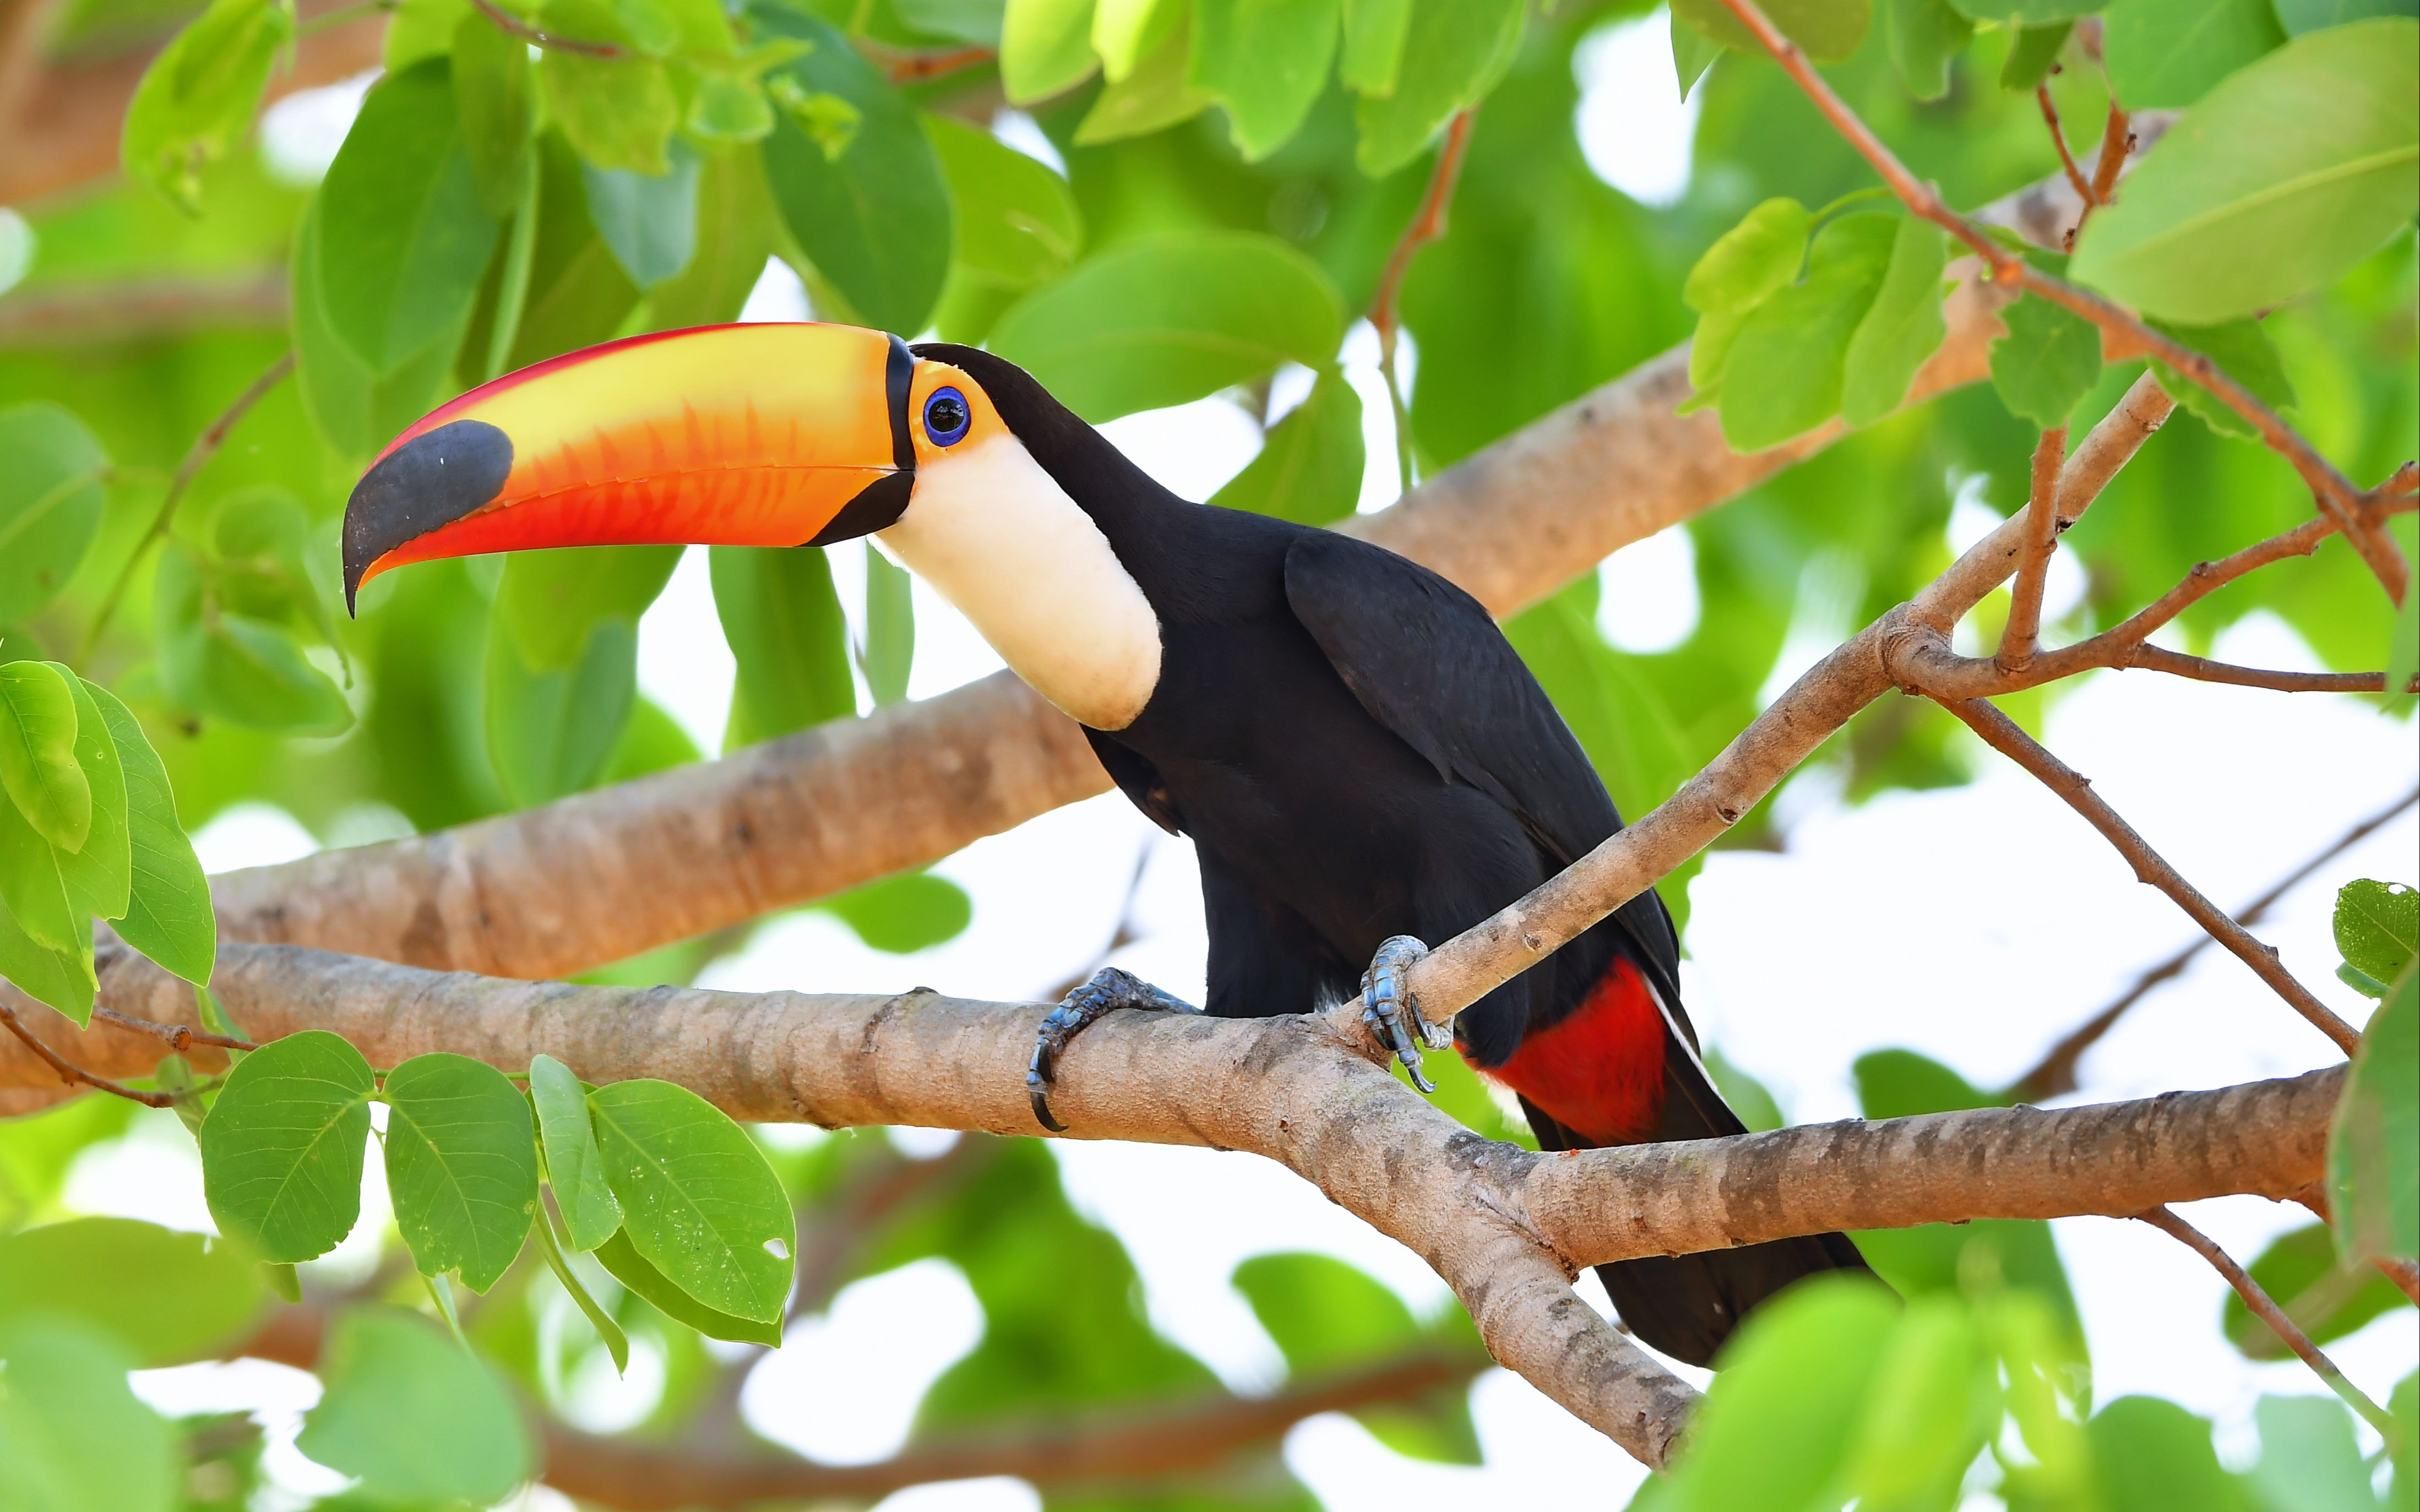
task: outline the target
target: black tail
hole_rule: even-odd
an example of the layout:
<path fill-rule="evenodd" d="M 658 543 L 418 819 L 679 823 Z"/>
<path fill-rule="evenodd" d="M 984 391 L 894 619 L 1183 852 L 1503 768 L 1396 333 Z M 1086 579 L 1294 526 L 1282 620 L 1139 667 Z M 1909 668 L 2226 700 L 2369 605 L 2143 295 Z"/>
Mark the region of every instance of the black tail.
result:
<path fill-rule="evenodd" d="M 1826 1270 L 1870 1272 L 1853 1241 L 1837 1232 L 1676 1256 L 1651 1256 L 1602 1265 L 1595 1268 L 1624 1323 L 1637 1337 L 1666 1355 L 1700 1366 L 1711 1364 L 1717 1350 L 1748 1312 L 1795 1281 Z M 1666 1142 L 1726 1136 L 1748 1131 L 1704 1076 L 1694 1054 L 1668 1033 L 1666 1043 L 1665 1097 L 1652 1142 Z M 1554 1150 L 1595 1147 L 1593 1142 L 1566 1128 L 1524 1099 L 1521 1104 L 1543 1148 Z"/>

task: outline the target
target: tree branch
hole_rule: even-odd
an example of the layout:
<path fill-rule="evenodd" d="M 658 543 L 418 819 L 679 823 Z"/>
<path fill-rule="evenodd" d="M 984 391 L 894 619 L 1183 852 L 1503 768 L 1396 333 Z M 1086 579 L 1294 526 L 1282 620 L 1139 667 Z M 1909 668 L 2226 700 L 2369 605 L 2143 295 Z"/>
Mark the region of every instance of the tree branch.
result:
<path fill-rule="evenodd" d="M 70 1086 L 87 1086 L 153 1108 L 167 1107 L 174 1100 L 167 1093 L 140 1091 L 101 1076 L 63 1056 L 27 1028 L 12 1005 L 0 1001 L 0 1023 L 57 1076 L 58 1082 Z M 38 1005 L 34 1011 L 48 1013 Z"/>
<path fill-rule="evenodd" d="M 2037 742 L 1995 707 L 1984 701 L 1935 698 L 1984 740 L 2051 788 L 2107 838 L 2133 868 L 2138 880 L 2164 893 L 2349 1056 L 2358 1048 L 2360 1034 L 2323 1005 L 2284 967 L 2274 949 L 2262 943 L 2191 885 L 2093 790 L 2088 781 Z"/>
<path fill-rule="evenodd" d="M 2134 1215 L 2139 1220 L 2173 1237 L 2199 1254 L 2221 1273 L 2251 1310 L 2351 1409 L 2392 1443 L 2399 1433 L 2392 1418 L 2350 1381 L 2339 1369 L 2286 1314 L 2255 1280 L 2213 1241 L 2163 1205 Z"/>
<path fill-rule="evenodd" d="M 2092 183 L 2086 179 L 2071 152 L 2063 132 L 2056 110 L 2046 83 L 2036 86 L 2035 93 L 2040 110 L 2055 148 L 2064 173 L 2070 183 L 2087 209 L 2098 203 Z"/>
<path fill-rule="evenodd" d="M 2003 1095 L 2011 1101 L 2037 1102 L 2070 1093 L 2077 1089 L 2077 1068 L 2082 1055 L 2111 1029 L 2129 1009 L 2162 984 L 2180 975 L 2191 960 L 2213 941 L 2205 931 L 2162 963 L 2147 969 L 2125 992 L 2057 1043 L 2039 1063 L 2009 1084 Z M 2311 857 L 2235 914 L 2236 922 L 2248 929 L 2300 882 L 2420 801 L 2418 788 L 2355 824 L 2322 851 Z"/>
<path fill-rule="evenodd" d="M 2065 459 L 2067 429 L 2063 426 L 2043 431 L 2033 455 L 2024 545 L 1996 663 L 2003 671 L 2021 671 L 2034 660 L 2049 560 L 2055 549 L 2059 529 L 2056 518 L 2057 494 Z"/>

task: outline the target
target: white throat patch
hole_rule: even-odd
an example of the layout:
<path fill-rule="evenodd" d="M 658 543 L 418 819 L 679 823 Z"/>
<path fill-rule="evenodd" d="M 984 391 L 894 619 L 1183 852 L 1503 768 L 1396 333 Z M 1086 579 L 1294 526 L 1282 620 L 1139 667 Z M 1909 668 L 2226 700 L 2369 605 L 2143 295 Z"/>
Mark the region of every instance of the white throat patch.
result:
<path fill-rule="evenodd" d="M 1109 731 L 1125 728 L 1140 714 L 1159 680 L 1161 655 L 1160 626 L 1151 605 L 1093 520 L 1065 493 L 1014 436 L 1001 435 L 920 462 L 909 505 L 897 521 L 878 534 L 881 541 L 969 618 L 1015 672 L 1055 706 L 1088 727 Z"/>

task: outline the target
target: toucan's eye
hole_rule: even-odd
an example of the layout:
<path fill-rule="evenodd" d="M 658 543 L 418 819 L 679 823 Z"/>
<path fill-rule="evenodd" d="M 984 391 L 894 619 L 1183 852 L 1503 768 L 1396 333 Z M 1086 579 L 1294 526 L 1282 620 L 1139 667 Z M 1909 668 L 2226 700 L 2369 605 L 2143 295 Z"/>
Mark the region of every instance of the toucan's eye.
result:
<path fill-rule="evenodd" d="M 954 387 L 941 387 L 929 396 L 924 406 L 923 418 L 928 436 L 935 444 L 946 447 L 954 444 L 965 437 L 970 425 L 970 413 L 963 395 Z"/>

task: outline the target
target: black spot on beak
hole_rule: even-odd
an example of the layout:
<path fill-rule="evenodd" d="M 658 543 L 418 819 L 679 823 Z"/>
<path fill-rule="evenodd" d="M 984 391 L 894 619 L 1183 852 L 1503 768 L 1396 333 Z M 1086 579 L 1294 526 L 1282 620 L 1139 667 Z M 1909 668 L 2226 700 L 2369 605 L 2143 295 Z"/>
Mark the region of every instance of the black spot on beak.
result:
<path fill-rule="evenodd" d="M 361 581 L 369 567 L 389 552 L 475 511 L 498 496 L 510 472 L 514 454 L 510 439 L 500 428 L 467 418 L 443 425 L 406 443 L 379 461 L 355 487 L 347 505 L 343 538 L 344 577 L 349 613 Z"/>

